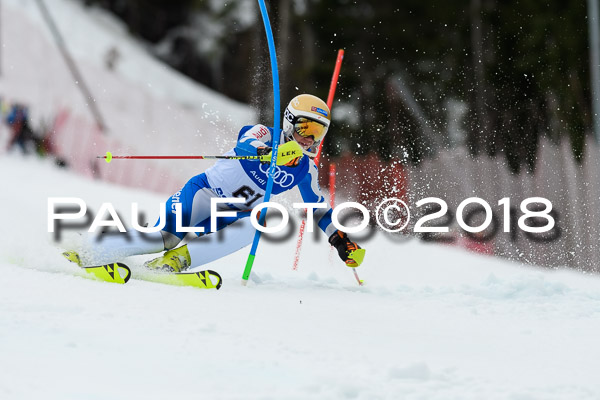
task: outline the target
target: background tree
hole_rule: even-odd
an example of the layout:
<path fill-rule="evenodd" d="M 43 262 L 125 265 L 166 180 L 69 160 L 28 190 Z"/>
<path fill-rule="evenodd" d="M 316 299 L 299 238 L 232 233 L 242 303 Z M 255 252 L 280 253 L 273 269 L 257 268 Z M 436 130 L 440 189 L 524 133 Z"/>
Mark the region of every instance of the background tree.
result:
<path fill-rule="evenodd" d="M 354 0 L 275 0 L 268 2 L 276 38 L 280 68 L 282 105 L 296 93 L 309 92 L 326 98 L 336 52 L 340 47 L 346 50 L 334 114 L 336 125 L 326 143 L 326 152 L 333 156 L 348 150 L 359 155 L 375 152 L 384 158 L 399 157 L 414 163 L 433 155 L 442 146 L 463 142 L 472 155 L 485 154 L 505 158 L 510 169 L 516 173 L 524 166 L 534 168 L 539 135 L 547 135 L 554 140 L 570 140 L 576 157 L 582 158 L 585 135 L 591 127 L 590 96 L 588 66 L 586 4 L 581 1 L 550 0 L 543 2 L 532 0 L 472 0 L 460 2 L 408 0 L 402 2 Z M 237 100 L 251 104 L 258 109 L 262 120 L 270 121 L 272 113 L 268 55 L 258 8 L 253 2 L 238 0 L 219 2 L 204 0 L 175 0 L 167 3 L 156 0 L 86 0 L 111 10 L 128 24 L 132 32 L 147 41 L 155 54 L 190 77 Z M 467 110 L 465 119 L 457 118 L 463 108 Z"/>

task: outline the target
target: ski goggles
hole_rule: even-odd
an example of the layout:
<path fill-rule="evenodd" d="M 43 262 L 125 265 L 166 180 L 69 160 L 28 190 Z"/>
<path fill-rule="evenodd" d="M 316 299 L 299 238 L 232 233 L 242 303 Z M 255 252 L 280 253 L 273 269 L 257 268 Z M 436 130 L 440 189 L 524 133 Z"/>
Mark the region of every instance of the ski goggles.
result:
<path fill-rule="evenodd" d="M 306 138 L 312 137 L 314 141 L 321 141 L 327 132 L 328 128 L 324 125 L 316 121 L 302 117 L 298 117 L 294 125 L 295 132 L 299 135 Z"/>

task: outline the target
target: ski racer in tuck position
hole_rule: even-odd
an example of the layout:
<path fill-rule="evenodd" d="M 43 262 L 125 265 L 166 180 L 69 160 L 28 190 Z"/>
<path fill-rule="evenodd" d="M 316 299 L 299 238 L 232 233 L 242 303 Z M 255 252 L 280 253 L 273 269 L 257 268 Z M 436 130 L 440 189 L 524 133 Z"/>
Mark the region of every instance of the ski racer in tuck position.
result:
<path fill-rule="evenodd" d="M 137 231 L 130 231 L 125 234 L 92 236 L 87 236 L 79 252 L 71 251 L 64 253 L 68 259 L 82 265 L 95 265 L 118 261 L 127 256 L 155 253 L 167 250 L 162 256 L 145 263 L 148 268 L 179 272 L 208 263 L 232 253 L 250 244 L 256 231 L 250 222 L 251 210 L 263 201 L 267 183 L 274 129 L 260 124 L 245 127 L 240 130 L 236 147 L 225 154 L 235 156 L 260 156 L 260 162 L 256 160 L 220 160 L 207 170 L 189 180 L 182 189 L 169 198 L 166 204 L 166 223 L 161 231 L 143 234 Z M 305 203 L 326 203 L 326 208 L 316 208 L 313 215 L 319 227 L 329 238 L 329 243 L 335 247 L 341 259 L 350 267 L 359 267 L 366 253 L 343 232 L 336 229 L 331 221 L 332 210 L 322 194 L 318 184 L 318 170 L 312 158 L 316 156 L 320 144 L 327 132 L 331 121 L 329 108 L 320 98 L 308 94 L 304 94 L 294 97 L 285 110 L 282 133 L 272 191 L 275 196 L 297 186 Z M 204 234 L 182 246 L 178 246 L 188 232 L 177 232 L 175 206 L 181 204 L 182 227 L 203 227 L 205 233 L 210 233 L 211 211 L 211 199 L 216 197 L 225 198 L 244 198 L 244 203 L 218 203 L 217 211 L 237 211 L 236 217 L 217 217 L 217 230 L 224 229 L 224 240 L 204 242 Z"/>

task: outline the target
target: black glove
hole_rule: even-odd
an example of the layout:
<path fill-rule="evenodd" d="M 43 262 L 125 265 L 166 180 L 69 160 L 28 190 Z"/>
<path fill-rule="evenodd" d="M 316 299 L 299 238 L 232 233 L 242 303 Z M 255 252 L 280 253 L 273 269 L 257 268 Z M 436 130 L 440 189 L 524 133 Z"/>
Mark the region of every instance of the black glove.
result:
<path fill-rule="evenodd" d="M 265 146 L 263 147 L 258 147 L 257 150 L 257 155 L 260 156 L 265 156 L 271 153 L 272 149 L 271 147 Z M 262 159 L 260 162 L 262 164 L 270 164 L 270 159 L 266 160 L 265 158 L 264 162 Z"/>
<path fill-rule="evenodd" d="M 339 257 L 350 267 L 358 267 L 363 261 L 366 251 L 359 246 L 354 242 L 352 242 L 344 232 L 338 230 L 329 237 L 329 243 L 337 249 Z"/>

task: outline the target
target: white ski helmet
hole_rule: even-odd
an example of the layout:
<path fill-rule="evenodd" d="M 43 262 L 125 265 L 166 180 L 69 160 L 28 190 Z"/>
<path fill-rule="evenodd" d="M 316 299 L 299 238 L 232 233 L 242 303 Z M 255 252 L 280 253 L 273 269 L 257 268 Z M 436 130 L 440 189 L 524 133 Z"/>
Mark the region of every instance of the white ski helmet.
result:
<path fill-rule="evenodd" d="M 317 155 L 318 149 L 329 127 L 331 119 L 329 108 L 326 103 L 317 97 L 309 94 L 302 94 L 293 98 L 285 109 L 283 123 L 283 130 L 285 141 L 295 140 L 294 133 L 304 137 L 313 137 L 314 143 L 309 149 L 303 149 L 304 154 L 314 158 Z"/>

